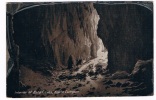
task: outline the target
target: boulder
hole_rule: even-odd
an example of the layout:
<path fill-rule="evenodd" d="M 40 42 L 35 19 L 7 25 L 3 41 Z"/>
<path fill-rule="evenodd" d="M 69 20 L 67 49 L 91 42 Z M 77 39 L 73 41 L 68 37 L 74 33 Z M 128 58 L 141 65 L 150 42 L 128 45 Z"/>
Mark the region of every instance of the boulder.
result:
<path fill-rule="evenodd" d="M 120 87 L 122 84 L 119 82 L 117 82 L 116 85 L 116 87 Z"/>
<path fill-rule="evenodd" d="M 90 71 L 89 71 L 88 75 L 91 76 L 95 75 L 94 71 L 92 70 Z"/>
<path fill-rule="evenodd" d="M 138 60 L 137 63 L 136 63 L 134 68 L 130 76 L 131 76 L 132 81 L 134 81 L 140 83 L 144 83 L 142 84 L 137 86 L 138 90 L 136 90 L 136 93 L 133 94 L 138 94 L 138 91 L 139 92 L 140 92 L 139 94 L 141 95 L 149 95 L 153 94 L 153 59 L 149 59 L 151 60 Z M 142 89 L 144 90 L 141 90 Z"/>
<path fill-rule="evenodd" d="M 76 74 L 75 78 L 81 80 L 85 80 L 86 78 L 86 74 L 82 73 L 77 73 L 79 74 Z"/>
<path fill-rule="evenodd" d="M 126 87 L 130 85 L 130 83 L 128 82 L 126 82 L 122 84 L 121 87 Z"/>
<path fill-rule="evenodd" d="M 135 65 L 135 66 L 130 76 L 131 76 L 133 80 L 137 81 L 141 81 L 148 82 L 152 81 L 153 77 L 153 59 L 149 59 L 151 60 L 138 60 L 136 64 Z"/>
<path fill-rule="evenodd" d="M 115 72 L 114 74 L 112 74 L 111 78 L 114 79 L 124 79 L 129 78 L 129 73 L 128 73 L 125 71 L 119 71 Z"/>
<path fill-rule="evenodd" d="M 103 72 L 103 68 L 102 70 L 103 66 L 102 64 L 97 64 L 95 65 L 96 71 L 98 74 L 99 74 Z"/>
<path fill-rule="evenodd" d="M 108 81 L 104 83 L 108 85 L 110 84 L 114 84 L 113 83 L 111 80 L 108 80 Z"/>

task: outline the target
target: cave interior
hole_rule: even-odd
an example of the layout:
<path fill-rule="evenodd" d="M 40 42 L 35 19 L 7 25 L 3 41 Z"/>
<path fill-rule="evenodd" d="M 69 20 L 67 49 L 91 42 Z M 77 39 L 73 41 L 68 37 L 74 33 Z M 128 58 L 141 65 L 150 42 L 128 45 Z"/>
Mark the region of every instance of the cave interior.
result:
<path fill-rule="evenodd" d="M 9 57 L 13 59 L 15 66 L 19 66 L 14 68 L 20 70 L 20 76 L 18 75 L 18 82 L 16 82 L 23 90 L 24 84 L 30 87 L 26 90 L 36 89 L 38 84 L 34 81 L 40 82 L 32 79 L 47 76 L 46 80 L 56 80 L 58 79 L 53 77 L 58 77 L 64 81 L 64 79 L 70 80 L 70 78 L 64 76 L 69 76 L 80 79 L 85 77 L 85 82 L 90 81 L 94 88 L 94 92 L 86 92 L 81 90 L 88 90 L 88 87 L 80 89 L 78 95 L 68 94 L 65 96 L 95 96 L 140 95 L 152 95 L 153 89 L 153 73 L 152 75 L 153 69 L 152 63 L 153 55 L 153 12 L 145 7 L 135 4 L 118 4 L 116 5 L 102 4 L 83 2 L 85 3 L 73 3 L 35 6 L 27 9 L 22 8 L 22 5 L 7 4 L 7 8 L 13 9 L 18 12 L 12 15 L 7 13 L 8 21 L 8 36 L 7 38 L 9 42 L 7 45 Z M 94 76 L 96 76 L 96 80 L 101 79 L 101 77 L 108 77 L 108 79 L 102 78 L 103 81 L 109 80 L 105 84 L 107 83 L 111 86 L 103 86 L 105 89 L 100 89 L 101 84 L 97 83 L 92 76 L 92 71 Z M 125 92 L 127 91 L 123 85 L 127 83 L 129 87 L 133 87 L 134 83 L 134 80 L 140 80 L 137 85 L 136 91 Z M 63 93 L 58 94 L 53 93 L 45 96 L 64 96 Z M 114 93 L 112 90 L 113 88 L 120 92 Z M 41 89 L 47 89 L 46 86 L 40 86 Z M 116 86 L 110 85 L 112 81 Z M 13 79 L 8 78 L 8 83 Z M 52 85 L 52 86 L 58 87 L 61 85 Z M 123 94 L 120 89 L 125 90 Z M 21 97 L 24 97 L 24 94 L 20 94 Z M 41 79 L 41 84 L 45 80 Z M 25 96 L 35 96 L 29 94 Z M 7 91 L 11 91 L 10 95 L 12 96 L 12 90 Z M 137 74 L 134 72 L 137 68 Z M 27 81 L 31 79 L 31 83 Z M 115 80 L 119 80 L 119 82 L 113 81 Z M 74 85 L 78 83 L 74 81 Z M 39 95 L 35 94 L 36 98 Z M 133 81 L 129 82 L 131 78 Z M 146 88 L 141 90 L 142 87 Z M 100 92 L 97 92 L 99 88 Z M 49 84 L 54 84 L 55 82 Z M 133 75 L 133 78 L 130 76 Z"/>

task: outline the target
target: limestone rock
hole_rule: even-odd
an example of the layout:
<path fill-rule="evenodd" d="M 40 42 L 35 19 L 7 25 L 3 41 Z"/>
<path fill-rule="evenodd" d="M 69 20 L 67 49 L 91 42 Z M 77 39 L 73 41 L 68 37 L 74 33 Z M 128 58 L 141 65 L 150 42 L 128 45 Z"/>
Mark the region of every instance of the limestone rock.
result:
<path fill-rule="evenodd" d="M 153 59 L 149 59 L 151 60 L 138 60 L 137 63 L 136 63 L 134 68 L 131 74 L 131 76 L 132 76 L 134 80 L 147 82 L 152 80 L 153 78 Z"/>
<path fill-rule="evenodd" d="M 25 10 L 15 14 L 13 20 L 15 43 L 19 45 L 20 47 L 20 55 L 22 60 L 26 60 L 31 58 L 35 60 L 38 59 L 43 60 L 47 60 L 56 67 L 63 66 L 63 67 L 68 66 L 68 68 L 73 68 L 73 66 L 81 64 L 83 61 L 87 61 L 92 58 L 95 58 L 97 55 L 97 48 L 98 50 L 97 42 L 99 38 L 98 39 L 97 32 L 97 26 L 99 18 L 98 14 L 93 5 L 93 3 L 70 3 L 66 4 L 44 5 L 35 7 Z"/>

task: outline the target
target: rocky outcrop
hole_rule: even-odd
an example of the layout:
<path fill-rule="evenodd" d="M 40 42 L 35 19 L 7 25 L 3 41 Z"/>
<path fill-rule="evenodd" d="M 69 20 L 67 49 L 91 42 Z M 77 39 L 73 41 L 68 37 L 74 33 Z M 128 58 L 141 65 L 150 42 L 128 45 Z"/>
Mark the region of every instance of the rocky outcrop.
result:
<path fill-rule="evenodd" d="M 14 15 L 13 23 L 14 31 L 15 35 L 14 35 L 16 43 L 20 46 L 20 50 L 21 58 L 23 58 L 23 60 L 30 58 L 37 59 L 45 59 L 49 60 L 52 64 L 59 66 L 68 66 L 68 62 L 72 63 L 74 65 L 81 61 L 86 61 L 97 56 L 97 51 L 98 47 L 97 45 L 98 41 L 97 32 L 97 26 L 99 18 L 98 14 L 94 8 L 92 3 L 71 3 L 67 4 L 60 4 L 50 5 L 40 6 L 25 10 L 18 13 Z"/>
<path fill-rule="evenodd" d="M 152 11 L 149 10 L 144 7 L 137 5 L 130 4 L 120 5 L 112 5 L 100 4 L 96 4 L 94 5 L 100 17 L 97 33 L 98 35 L 102 40 L 106 47 L 108 51 L 108 69 L 112 72 L 119 70 L 126 70 L 127 72 L 131 72 L 134 66 L 138 59 L 142 59 L 145 60 L 153 58 L 153 15 Z"/>
<path fill-rule="evenodd" d="M 137 63 L 136 63 L 134 68 L 131 74 L 132 78 L 137 81 L 150 82 L 148 83 L 152 82 L 153 76 L 153 59 L 149 59 L 151 60 L 145 60 L 147 61 L 142 60 L 138 60 Z"/>
<path fill-rule="evenodd" d="M 136 84 L 136 87 L 133 83 L 131 86 L 132 87 L 128 89 L 128 87 L 126 91 L 129 91 L 130 94 L 137 95 L 153 95 L 154 88 L 153 84 L 154 86 L 153 82 L 154 84 L 153 77 L 153 59 L 149 59 L 151 60 L 138 60 L 137 63 L 136 63 L 134 68 L 130 75 L 131 79 L 131 81 L 138 83 L 140 84 Z M 134 91 L 131 91 L 132 90 Z"/>

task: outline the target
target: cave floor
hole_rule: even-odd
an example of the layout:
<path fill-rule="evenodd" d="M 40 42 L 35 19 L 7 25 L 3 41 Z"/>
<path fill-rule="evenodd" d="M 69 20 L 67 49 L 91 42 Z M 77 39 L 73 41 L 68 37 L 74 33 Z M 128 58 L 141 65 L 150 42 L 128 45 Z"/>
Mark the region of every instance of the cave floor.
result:
<path fill-rule="evenodd" d="M 97 53 L 98 57 L 80 65 L 70 70 L 68 69 L 56 69 L 52 71 L 52 75 L 45 75 L 41 73 L 41 69 L 40 71 L 35 71 L 33 70 L 29 67 L 25 65 L 21 65 L 20 68 L 20 92 L 19 90 L 20 97 L 92 97 L 113 96 L 128 96 L 147 95 L 146 91 L 148 90 L 148 89 L 144 83 L 140 82 L 134 82 L 128 78 L 124 77 L 112 78 L 112 74 L 108 73 L 106 69 L 107 63 L 107 52 L 103 51 L 101 46 Z"/>
<path fill-rule="evenodd" d="M 68 70 L 59 71 L 55 71 L 52 73 L 54 73 L 52 77 L 42 75 L 41 73 L 32 71 L 32 70 L 26 67 L 22 66 L 21 69 L 21 79 L 22 87 L 21 91 L 24 91 L 24 94 L 21 93 L 21 97 L 89 97 L 108 96 L 126 96 L 135 95 L 132 93 L 133 94 L 129 93 L 132 91 L 136 91 L 138 86 L 140 85 L 141 87 L 139 88 L 144 88 L 143 83 L 137 83 L 133 82 L 128 79 L 112 79 L 108 78 L 111 76 L 109 74 L 103 75 L 99 74 L 90 76 L 88 75 L 84 76 L 86 77 L 75 78 L 67 79 L 69 78 L 60 79 L 60 77 L 58 76 L 64 75 L 68 76 L 72 76 L 73 74 L 74 73 Z"/>
<path fill-rule="evenodd" d="M 52 76 L 46 76 L 41 73 L 38 71 L 33 71 L 29 68 L 25 66 L 21 66 L 20 83 L 21 81 L 21 90 L 19 91 L 24 91 L 20 93 L 21 98 L 22 97 L 88 97 L 117 96 L 122 96 L 141 95 L 145 95 L 141 93 L 141 89 L 143 90 L 147 87 L 142 83 L 134 82 L 129 79 L 125 78 L 119 79 L 112 79 L 110 74 L 108 74 L 104 67 L 100 73 L 99 71 L 99 74 L 97 69 L 95 70 L 89 62 L 88 62 L 76 70 L 66 70 L 68 69 L 60 70 L 54 70 Z M 84 65 L 88 65 L 87 67 Z M 141 94 L 138 93 L 140 92 Z"/>

